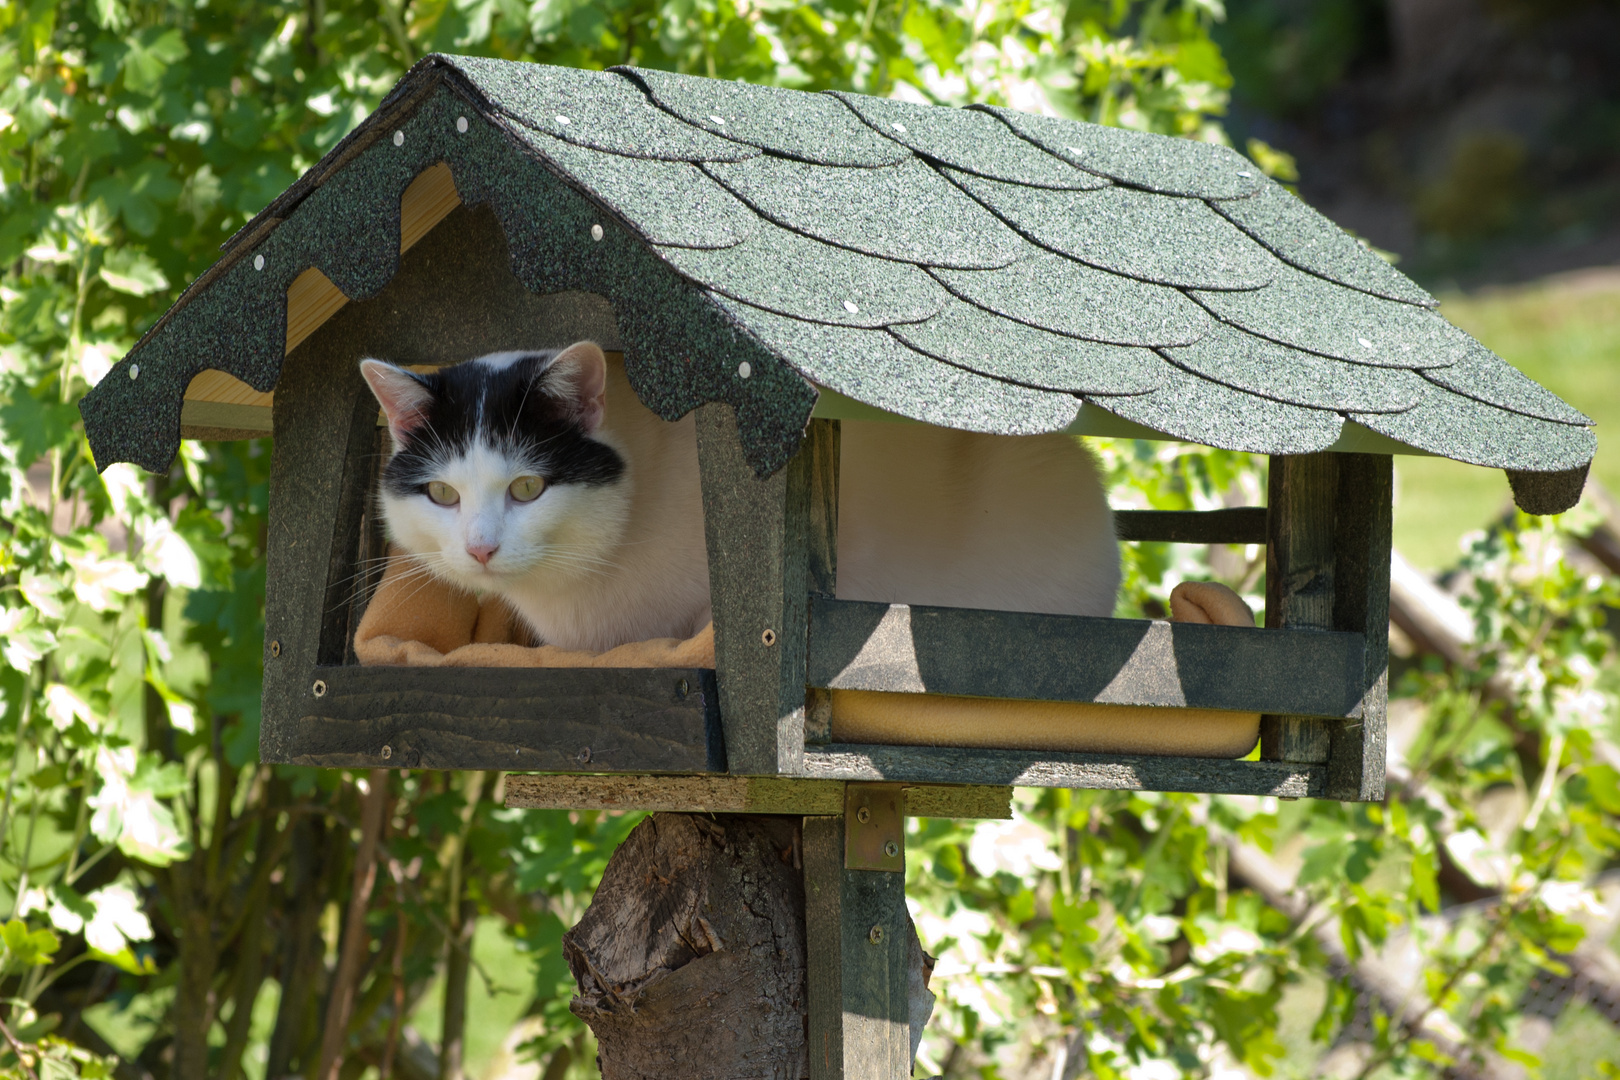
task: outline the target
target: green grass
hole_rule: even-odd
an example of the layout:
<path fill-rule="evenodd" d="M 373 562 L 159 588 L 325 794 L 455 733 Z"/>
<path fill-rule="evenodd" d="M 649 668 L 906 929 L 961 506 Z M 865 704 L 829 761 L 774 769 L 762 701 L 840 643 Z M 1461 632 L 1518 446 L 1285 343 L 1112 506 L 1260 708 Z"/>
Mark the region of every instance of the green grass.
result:
<path fill-rule="evenodd" d="M 1530 376 L 1594 418 L 1600 445 L 1591 475 L 1607 488 L 1620 493 L 1620 442 L 1611 441 L 1611 433 L 1620 432 L 1620 268 L 1560 275 L 1531 285 L 1444 296 L 1441 310 L 1448 318 Z M 1419 567 L 1438 568 L 1455 561 L 1458 541 L 1466 532 L 1482 527 L 1509 504 L 1510 493 L 1503 473 L 1436 458 L 1398 457 L 1394 538 L 1396 547 Z"/>

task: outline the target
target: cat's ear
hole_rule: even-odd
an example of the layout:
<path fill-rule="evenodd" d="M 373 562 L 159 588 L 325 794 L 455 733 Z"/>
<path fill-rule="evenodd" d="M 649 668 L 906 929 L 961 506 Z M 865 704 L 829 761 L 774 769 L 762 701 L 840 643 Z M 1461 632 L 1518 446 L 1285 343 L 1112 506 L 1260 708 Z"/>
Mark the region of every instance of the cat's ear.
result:
<path fill-rule="evenodd" d="M 411 433 L 424 424 L 427 417 L 427 407 L 432 399 L 432 392 L 418 376 L 404 369 L 380 360 L 367 358 L 361 361 L 361 372 L 384 412 L 396 447 L 403 446 Z"/>
<path fill-rule="evenodd" d="M 600 347 L 592 341 L 582 341 L 568 347 L 553 358 L 545 367 L 543 384 L 548 394 L 570 406 L 575 417 L 587 434 L 594 433 L 604 420 L 606 401 L 606 358 Z"/>

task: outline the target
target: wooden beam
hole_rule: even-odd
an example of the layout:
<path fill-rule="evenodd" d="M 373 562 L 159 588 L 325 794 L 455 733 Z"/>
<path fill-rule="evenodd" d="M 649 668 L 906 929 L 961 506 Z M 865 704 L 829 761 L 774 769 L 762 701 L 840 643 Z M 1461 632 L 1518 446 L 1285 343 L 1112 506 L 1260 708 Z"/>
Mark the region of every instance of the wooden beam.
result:
<path fill-rule="evenodd" d="M 807 957 L 809 1062 L 811 1080 L 902 1080 L 912 1074 L 908 949 L 913 934 L 904 896 L 904 874 L 845 869 L 844 816 L 806 816 L 803 830 Z"/>
<path fill-rule="evenodd" d="M 839 420 L 811 419 L 802 453 L 809 456 L 809 476 L 808 585 L 810 592 L 831 597 L 836 595 L 837 547 L 841 450 L 841 429 Z"/>
<path fill-rule="evenodd" d="M 789 814 L 797 816 L 840 814 L 844 808 L 844 781 L 781 777 L 685 776 L 512 775 L 507 777 L 505 806 L 527 808 L 635 810 L 684 812 Z M 976 785 L 908 786 L 903 811 L 909 816 L 925 817 L 1011 819 L 1011 787 Z"/>
<path fill-rule="evenodd" d="M 1357 718 L 1332 727 L 1327 797 L 1351 801 L 1382 801 L 1385 793 L 1388 651 L 1393 484 L 1392 459 L 1389 455 L 1340 454 L 1336 509 L 1333 624 L 1336 630 L 1361 633 L 1365 642 L 1362 704 Z"/>
<path fill-rule="evenodd" d="M 1360 635 L 1345 633 L 1285 634 L 1245 627 L 897 605 L 814 597 L 811 601 L 807 680 L 810 687 L 1261 712 L 1275 711 L 1334 717 L 1352 715 L 1361 703 L 1364 662 Z"/>
<path fill-rule="evenodd" d="M 1335 551 L 1334 540 L 1337 501 L 1339 454 L 1325 453 L 1271 457 L 1269 470 L 1266 628 L 1299 631 L 1289 637 L 1310 638 L 1333 628 Z M 1328 725 L 1304 715 L 1310 710 L 1275 708 L 1266 710 L 1261 727 L 1262 759 L 1278 761 L 1320 763 L 1329 760 L 1331 732 Z M 1364 670 L 1355 671 L 1355 696 L 1361 697 Z"/>
<path fill-rule="evenodd" d="M 728 760 L 733 773 L 747 775 L 797 774 L 804 745 L 805 703 L 805 626 L 813 455 L 807 446 L 778 474 L 758 479 L 744 458 L 733 408 L 726 403 L 710 403 L 697 409 L 697 432 L 716 643 L 716 658 Z"/>
<path fill-rule="evenodd" d="M 1328 769 L 1323 765 L 1219 759 L 1008 751 L 930 747 L 908 747 L 835 744 L 806 750 L 805 776 L 856 781 L 891 781 L 913 784 L 951 783 L 1112 790 L 1130 790 L 1269 795 L 1291 798 L 1324 795 Z"/>
<path fill-rule="evenodd" d="M 359 401 L 371 397 L 353 361 L 338 367 L 308 348 L 285 360 L 274 405 L 281 436 L 272 442 L 266 561 L 265 642 L 260 753 L 265 761 L 291 761 L 293 728 L 310 688 L 313 670 L 322 664 L 341 661 L 343 645 L 339 622 L 346 626 L 349 606 L 341 603 L 334 611 L 327 602 L 358 555 L 358 519 L 365 500 L 351 471 L 356 460 L 375 450 L 375 431 Z M 370 760 L 365 768 L 384 763 Z"/>
<path fill-rule="evenodd" d="M 275 739 L 261 742 L 261 760 L 333 767 L 385 767 L 616 772 L 724 773 L 713 673 L 705 669 L 520 669 L 360 667 L 342 666 L 310 668 L 292 722 L 280 724 Z"/>
<path fill-rule="evenodd" d="M 1122 541 L 1147 541 L 1201 544 L 1266 544 L 1268 539 L 1266 530 L 1267 512 L 1265 507 L 1240 507 L 1208 511 L 1114 510 L 1116 537 Z"/>

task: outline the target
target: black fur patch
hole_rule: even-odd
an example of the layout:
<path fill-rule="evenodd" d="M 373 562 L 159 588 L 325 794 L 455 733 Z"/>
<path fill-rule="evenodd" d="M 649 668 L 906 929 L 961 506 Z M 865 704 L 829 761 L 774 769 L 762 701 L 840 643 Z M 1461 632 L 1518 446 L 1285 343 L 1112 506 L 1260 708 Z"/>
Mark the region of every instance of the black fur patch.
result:
<path fill-rule="evenodd" d="M 552 484 L 606 485 L 620 479 L 626 464 L 615 450 L 585 433 L 569 403 L 545 392 L 555 375 L 549 371 L 535 373 L 561 350 L 531 352 L 498 371 L 472 360 L 417 377 L 432 393 L 425 422 L 412 433 L 385 466 L 382 481 L 390 493 L 401 497 L 423 492 L 445 462 L 462 454 L 478 439 L 500 450 Z"/>

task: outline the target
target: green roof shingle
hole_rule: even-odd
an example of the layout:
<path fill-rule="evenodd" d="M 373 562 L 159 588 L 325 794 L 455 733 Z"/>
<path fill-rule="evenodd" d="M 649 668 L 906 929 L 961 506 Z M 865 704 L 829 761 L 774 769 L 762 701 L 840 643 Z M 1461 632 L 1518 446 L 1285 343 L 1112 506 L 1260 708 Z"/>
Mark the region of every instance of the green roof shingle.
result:
<path fill-rule="evenodd" d="M 595 72 L 438 55 L 418 63 L 373 115 L 227 244 L 224 255 L 80 404 L 98 464 L 127 460 L 162 470 L 178 448 L 181 396 L 194 374 L 213 367 L 268 391 L 279 376 L 285 337 L 287 288 L 304 269 L 318 267 L 353 300 L 376 296 L 399 267 L 400 194 L 424 168 L 446 161 L 464 204 L 488 203 L 506 235 L 516 276 L 535 293 L 596 292 L 613 306 L 632 383 L 649 407 L 670 420 L 709 400 L 734 404 L 747 459 L 763 476 L 794 454 L 820 387 L 904 417 L 971 430 L 1017 434 L 1063 430 L 1085 402 L 1173 437 L 1239 450 L 1294 455 L 1333 447 L 1354 422 L 1419 450 L 1507 470 L 1521 505 L 1548 513 L 1573 503 L 1595 446 L 1588 420 L 1429 310 L 1430 296 L 1227 148 L 999 109 L 954 110 L 838 94 L 814 94 L 637 70 Z"/>

